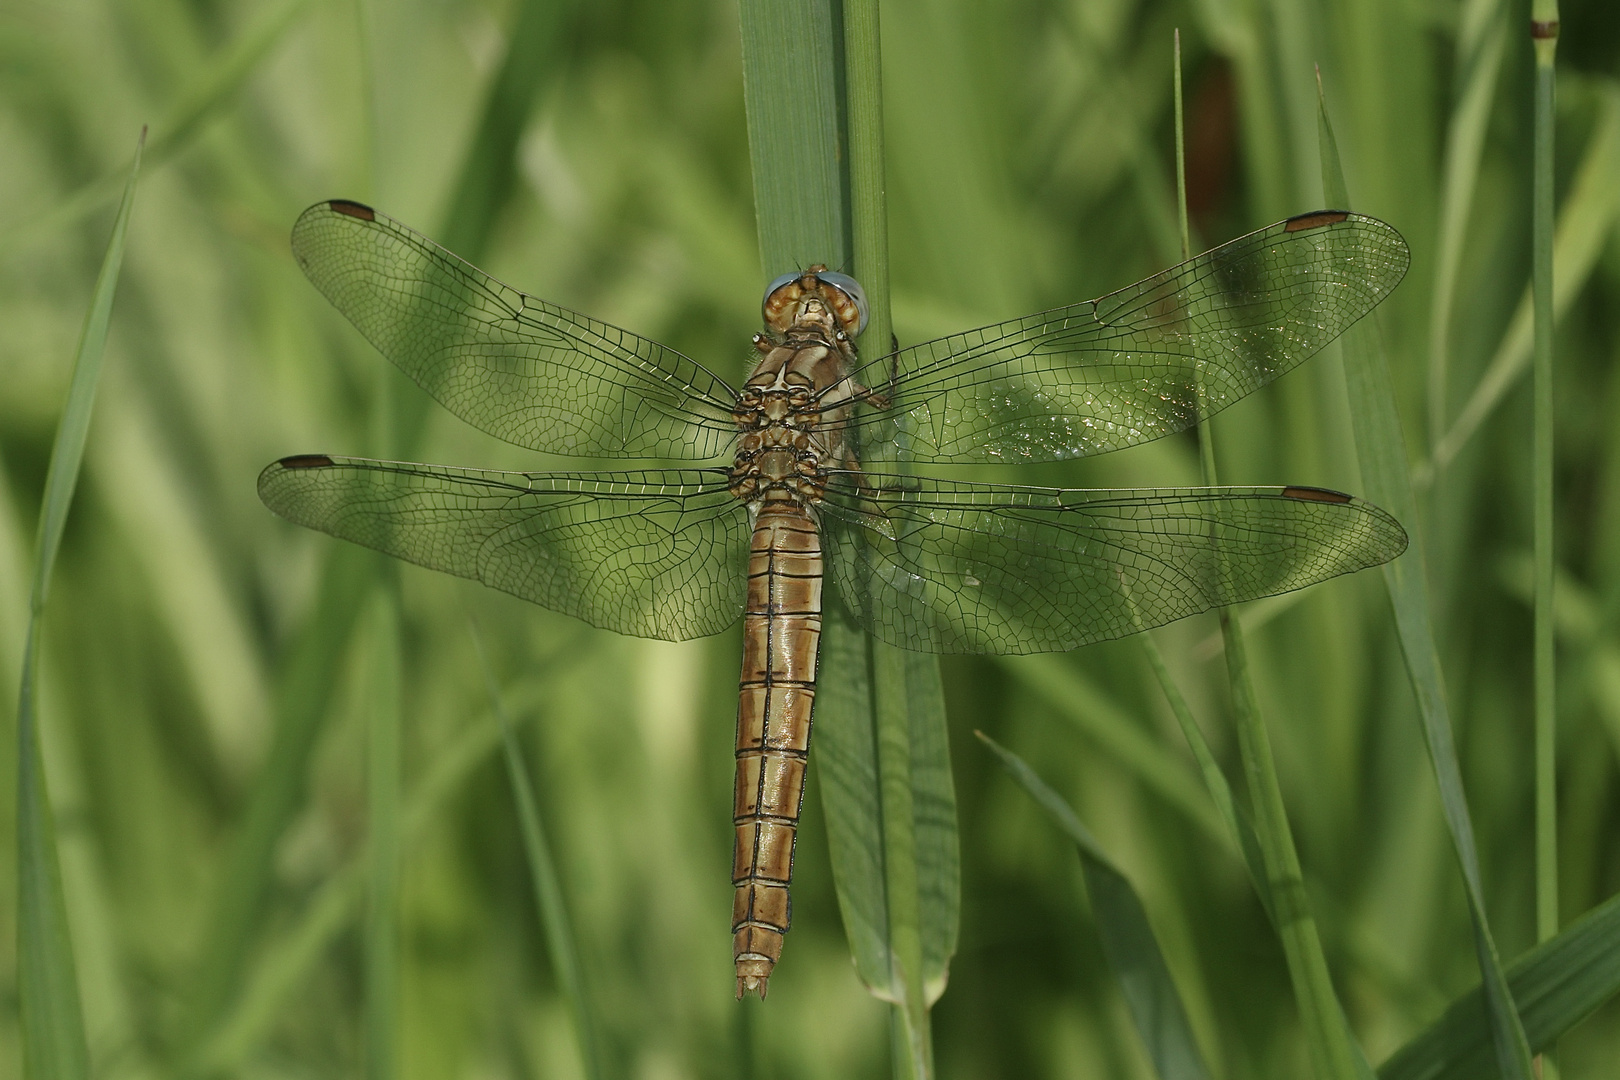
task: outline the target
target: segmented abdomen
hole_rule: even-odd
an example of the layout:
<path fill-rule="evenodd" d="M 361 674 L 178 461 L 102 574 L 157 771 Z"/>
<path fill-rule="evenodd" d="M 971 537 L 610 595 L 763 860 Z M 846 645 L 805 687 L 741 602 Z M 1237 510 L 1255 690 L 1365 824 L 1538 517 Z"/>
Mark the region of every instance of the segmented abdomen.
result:
<path fill-rule="evenodd" d="M 821 620 L 822 559 L 816 524 L 804 508 L 790 501 L 766 501 L 758 512 L 751 545 L 736 749 L 733 931 L 738 995 L 756 989 L 762 997 L 790 923 L 791 906 L 788 892 L 807 760 Z"/>

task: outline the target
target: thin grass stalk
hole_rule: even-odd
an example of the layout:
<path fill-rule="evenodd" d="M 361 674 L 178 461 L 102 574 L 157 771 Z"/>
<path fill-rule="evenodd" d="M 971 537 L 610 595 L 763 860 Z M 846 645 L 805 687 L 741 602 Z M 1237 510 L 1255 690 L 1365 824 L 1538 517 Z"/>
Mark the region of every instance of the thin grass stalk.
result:
<path fill-rule="evenodd" d="M 1450 327 L 1458 275 L 1498 75 L 1505 46 L 1507 10 L 1502 0 L 1469 0 L 1463 11 L 1459 29 L 1456 103 L 1448 123 L 1441 190 L 1440 221 L 1436 242 L 1436 265 L 1430 311 L 1428 413 L 1430 452 L 1439 445 L 1446 429 L 1449 382 Z"/>
<path fill-rule="evenodd" d="M 1558 13 L 1556 0 L 1536 0 L 1532 27 L 1535 55 L 1535 80 L 1532 231 L 1534 332 L 1533 476 L 1534 488 L 1534 667 L 1538 941 L 1550 940 L 1558 931 L 1556 804 L 1556 701 L 1553 603 L 1554 597 L 1553 473 L 1554 461 L 1553 357 L 1553 276 L 1555 77 Z"/>
<path fill-rule="evenodd" d="M 399 898 L 401 851 L 401 634 L 397 575 L 390 566 L 382 570 L 372 603 L 367 766 L 368 874 L 368 899 L 364 938 L 365 1069 L 368 1080 L 392 1080 L 398 1073 L 400 997 Z"/>
<path fill-rule="evenodd" d="M 1175 683 L 1167 666 L 1150 633 L 1143 632 L 1140 637 L 1145 654 L 1199 767 L 1207 789 L 1231 838 L 1236 841 L 1263 907 L 1275 926 L 1276 917 L 1258 841 L 1252 827 L 1238 804 L 1225 774 L 1216 760 L 1184 697 Z"/>
<path fill-rule="evenodd" d="M 1534 0 L 1531 29 L 1535 55 L 1535 76 L 1532 235 L 1534 328 L 1533 474 L 1534 558 L 1534 640 L 1536 897 L 1538 943 L 1549 941 L 1558 934 L 1557 765 L 1556 671 L 1554 611 L 1554 513 L 1553 300 L 1555 65 L 1558 28 L 1557 0 Z M 1550 1080 L 1557 1075 L 1551 1055 L 1543 1060 L 1542 1076 Z"/>
<path fill-rule="evenodd" d="M 1406 554 L 1384 565 L 1383 571 L 1407 672 L 1422 720 L 1424 736 L 1452 843 L 1462 872 L 1498 1070 L 1509 1080 L 1531 1080 L 1529 1045 L 1506 980 L 1487 919 L 1475 837 L 1454 742 L 1445 683 L 1433 632 L 1424 573 L 1424 541 L 1389 367 L 1373 315 L 1346 330 L 1341 343 L 1356 451 L 1366 497 L 1389 510 L 1409 531 L 1410 545 Z M 1349 210 L 1351 203 L 1319 80 L 1319 135 L 1324 193 L 1328 202 Z"/>
<path fill-rule="evenodd" d="M 40 512 L 28 626 L 20 678 L 17 729 L 17 982 L 23 1074 L 29 1080 L 86 1080 L 91 1071 L 51 803 L 39 737 L 38 681 L 43 619 L 53 571 L 80 472 L 94 404 L 146 136 L 143 128 L 82 329 L 66 402 L 53 445 Z"/>
<path fill-rule="evenodd" d="M 511 723 L 480 638 L 474 626 L 473 639 L 493 713 L 501 733 L 503 751 L 523 839 L 537 911 L 556 978 L 574 1024 L 579 1054 L 586 1080 L 600 1080 L 602 1075 L 595 1024 L 587 995 L 573 927 L 561 881 L 540 816 L 534 789 L 514 727 Z"/>
<path fill-rule="evenodd" d="M 1255 816 L 1255 830 L 1275 918 L 1315 1073 L 1323 1080 L 1354 1080 L 1370 1072 L 1363 1055 L 1353 1042 L 1336 995 L 1307 896 L 1270 745 L 1249 669 L 1243 629 L 1229 608 L 1218 611 L 1231 698 L 1247 785 Z M 1178 194 L 1182 195 L 1183 250 L 1191 249 L 1186 230 L 1183 130 L 1180 100 L 1180 55 L 1178 34 L 1176 52 Z M 1219 485 L 1211 421 L 1203 420 L 1197 426 L 1203 483 L 1210 488 Z"/>
<path fill-rule="evenodd" d="M 1581 292 L 1597 264 L 1620 212 L 1620 185 L 1613 181 L 1620 168 L 1620 88 L 1611 80 L 1593 79 L 1599 113 L 1583 157 L 1557 214 L 1553 245 L 1552 302 L 1555 325 Z M 1486 370 L 1427 461 L 1414 468 L 1412 483 L 1421 489 L 1430 486 L 1438 472 L 1450 464 L 1534 362 L 1534 286 L 1529 284 Z"/>

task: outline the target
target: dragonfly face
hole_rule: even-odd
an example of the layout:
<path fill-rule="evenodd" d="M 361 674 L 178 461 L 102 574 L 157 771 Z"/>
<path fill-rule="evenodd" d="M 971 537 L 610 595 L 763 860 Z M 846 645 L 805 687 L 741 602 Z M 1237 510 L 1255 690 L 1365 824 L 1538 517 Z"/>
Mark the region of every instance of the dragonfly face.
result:
<path fill-rule="evenodd" d="M 931 652 L 1012 653 L 1065 650 L 1379 564 L 1405 549 L 1405 532 L 1380 509 L 1340 493 L 1305 487 L 1112 490 L 1057 489 L 939 480 L 907 475 L 901 463 L 971 464 L 1050 461 L 1105 452 L 1184 430 L 1303 362 L 1379 303 L 1403 277 L 1409 257 L 1402 238 L 1382 221 L 1326 210 L 1276 223 L 1109 295 L 860 360 L 852 340 L 865 322 L 865 300 L 856 281 L 817 267 L 773 281 L 762 309 L 769 335 L 755 336 L 757 361 L 738 391 L 698 362 L 660 344 L 510 289 L 384 215 L 351 201 L 311 206 L 293 228 L 293 253 L 311 280 L 385 356 L 459 417 L 492 435 L 546 453 L 641 460 L 650 467 L 612 473 L 512 473 L 306 454 L 274 462 L 259 477 L 260 498 L 282 517 L 429 567 L 471 578 L 619 633 L 682 640 L 745 623 L 736 748 L 733 928 L 738 992 L 764 991 L 790 920 L 788 892 L 815 691 L 824 583 L 863 628 L 892 645 Z"/>

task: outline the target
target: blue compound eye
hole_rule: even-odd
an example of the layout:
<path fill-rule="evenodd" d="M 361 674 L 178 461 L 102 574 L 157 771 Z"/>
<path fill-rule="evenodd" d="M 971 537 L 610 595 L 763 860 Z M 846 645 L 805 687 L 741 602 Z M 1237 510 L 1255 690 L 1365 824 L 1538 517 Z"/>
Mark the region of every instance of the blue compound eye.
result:
<path fill-rule="evenodd" d="M 771 281 L 765 291 L 762 303 L 767 302 L 776 291 L 784 286 L 796 281 L 802 276 L 802 272 L 790 272 L 779 276 Z"/>
<path fill-rule="evenodd" d="M 848 332 L 853 336 L 858 336 L 865 328 L 869 315 L 869 307 L 863 288 L 853 277 L 841 273 L 823 271 L 816 274 L 823 284 L 832 286 L 846 295 L 855 306 L 858 316 L 854 329 Z"/>
<path fill-rule="evenodd" d="M 816 281 L 823 299 L 832 310 L 845 333 L 856 337 L 866 325 L 868 317 L 868 305 L 862 288 L 854 278 L 848 275 L 817 269 L 780 275 L 768 285 L 762 304 L 762 315 L 766 324 L 779 332 L 785 331 L 794 305 L 804 295 L 800 286 L 807 278 Z"/>

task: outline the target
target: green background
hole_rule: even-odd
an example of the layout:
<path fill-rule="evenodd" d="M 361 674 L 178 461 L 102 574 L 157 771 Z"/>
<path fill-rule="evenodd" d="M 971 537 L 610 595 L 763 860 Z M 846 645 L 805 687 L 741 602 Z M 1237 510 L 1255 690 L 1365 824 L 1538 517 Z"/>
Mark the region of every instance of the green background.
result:
<path fill-rule="evenodd" d="M 92 1058 L 100 1077 L 160 1076 L 203 1044 L 226 1074 L 248 1077 L 352 1076 L 360 1070 L 365 766 L 377 634 L 366 590 L 381 561 L 279 522 L 259 505 L 252 482 L 263 463 L 292 452 L 379 453 L 378 401 L 420 398 L 303 281 L 286 248 L 291 220 L 317 198 L 356 197 L 436 237 L 478 234 L 449 211 L 467 176 L 502 193 L 479 262 L 517 287 L 671 344 L 731 378 L 747 363 L 760 289 L 735 6 L 670 0 L 564 6 L 529 40 L 537 86 L 512 156 L 465 165 L 521 5 L 443 0 L 252 2 L 31 0 L 0 9 L 0 699 L 16 701 L 36 512 L 77 335 L 136 130 L 153 124 L 86 463 L 47 613 L 42 722 Z M 728 813 L 738 633 L 679 645 L 620 638 L 458 580 L 401 569 L 405 801 L 401 955 L 400 1076 L 579 1076 L 571 1027 L 547 957 L 468 617 L 474 617 L 524 744 L 574 919 L 610 1077 L 885 1076 L 888 1013 L 857 983 L 839 925 L 812 765 L 788 946 L 766 1004 L 732 1002 Z M 1321 204 L 1312 62 L 1319 63 L 1356 207 L 1399 227 L 1413 248 L 1412 273 L 1379 313 L 1414 457 L 1432 444 L 1431 345 L 1447 142 L 1468 76 L 1469 4 L 1393 0 L 1009 3 L 885 0 L 883 25 L 894 312 L 904 343 L 1103 293 L 1176 261 L 1170 31 L 1184 30 L 1190 194 L 1196 248 Z M 933 1023 L 942 1077 L 1150 1075 L 1092 929 L 1072 849 L 970 736 L 979 727 L 1024 756 L 1063 793 L 1140 890 L 1217 1076 L 1303 1076 L 1306 1061 L 1280 948 L 1214 815 L 1137 644 L 1126 640 L 1059 657 L 944 660 L 962 834 L 962 943 Z M 1370 1059 L 1380 1061 L 1477 979 L 1464 901 L 1379 577 L 1367 573 L 1242 612 L 1304 867 L 1336 982 Z M 1566 922 L 1620 888 L 1620 247 L 1614 229 L 1620 158 L 1604 140 L 1620 118 L 1620 11 L 1593 0 L 1563 4 L 1558 164 L 1561 213 L 1580 211 L 1557 352 L 1561 889 Z M 1521 379 L 1424 495 L 1431 586 L 1494 932 L 1506 960 L 1534 942 L 1529 580 L 1529 383 Z M 1529 276 L 1530 61 L 1525 9 L 1509 3 L 1462 242 L 1440 418 L 1456 417 L 1501 345 Z M 1360 489 L 1336 357 L 1328 353 L 1218 419 L 1222 480 Z M 1196 484 L 1196 445 L 1178 437 L 1086 463 L 966 472 L 971 478 L 1076 485 Z M 1235 765 L 1214 619 L 1192 619 L 1155 634 L 1218 753 Z M 289 813 L 260 867 L 269 891 L 234 939 L 216 925 L 246 878 L 232 859 L 256 792 L 282 790 Z M 499 444 L 433 408 L 411 453 L 450 465 L 579 468 Z M 14 846 L 0 843 L 0 1071 L 16 1062 Z M 1563 1041 L 1564 1077 L 1603 1077 L 1620 1054 L 1620 1013 L 1612 1004 Z M 277 723 L 302 708 L 318 725 L 308 757 L 274 756 Z M 0 816 L 12 830 L 15 737 L 0 742 Z M 321 590 L 342 617 L 310 629 Z"/>

